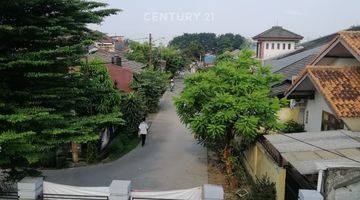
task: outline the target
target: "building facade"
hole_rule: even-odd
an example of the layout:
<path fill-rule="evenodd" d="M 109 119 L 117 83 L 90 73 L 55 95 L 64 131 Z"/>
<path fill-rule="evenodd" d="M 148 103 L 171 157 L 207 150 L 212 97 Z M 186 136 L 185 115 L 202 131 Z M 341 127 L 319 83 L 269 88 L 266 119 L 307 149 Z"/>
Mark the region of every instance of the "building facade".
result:
<path fill-rule="evenodd" d="M 262 59 L 262 60 L 274 57 L 294 51 L 296 49 L 296 45 L 299 41 L 303 39 L 303 37 L 297 34 L 285 29 L 280 26 L 273 26 L 273 27 L 254 37 L 252 39 L 256 41 L 257 51 L 257 58 Z"/>
<path fill-rule="evenodd" d="M 315 59 L 305 69 L 294 81 L 292 85 L 285 94 L 287 98 L 295 100 L 302 103 L 298 107 L 303 110 L 302 114 L 303 122 L 306 131 L 320 131 L 346 129 L 353 131 L 360 131 L 360 31 L 345 31 L 339 33 Z"/>

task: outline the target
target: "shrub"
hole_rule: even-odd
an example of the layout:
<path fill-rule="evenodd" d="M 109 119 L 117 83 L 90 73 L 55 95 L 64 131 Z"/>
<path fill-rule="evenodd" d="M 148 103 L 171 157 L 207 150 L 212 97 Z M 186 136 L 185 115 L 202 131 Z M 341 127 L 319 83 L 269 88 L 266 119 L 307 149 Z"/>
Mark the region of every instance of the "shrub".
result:
<path fill-rule="evenodd" d="M 296 122 L 292 120 L 290 121 L 289 121 L 284 124 L 284 128 L 282 128 L 282 132 L 287 133 L 293 133 L 304 132 L 304 127 L 303 125 Z"/>
<path fill-rule="evenodd" d="M 99 157 L 99 145 L 97 141 L 95 142 L 88 142 L 87 144 L 86 155 L 86 159 L 88 163 L 93 163 L 97 161 Z"/>
<path fill-rule="evenodd" d="M 251 192 L 251 200 L 275 200 L 276 198 L 276 192 L 275 183 L 271 182 L 267 176 L 263 176 L 262 178 L 257 178 L 256 182 L 252 185 Z"/>
<path fill-rule="evenodd" d="M 126 123 L 121 127 L 124 133 L 131 134 L 137 134 L 139 124 L 141 123 L 142 119 L 145 115 L 146 109 L 143 98 L 137 93 L 133 92 L 131 93 L 122 95 L 121 106 L 121 112 L 123 113 L 123 117 Z"/>
<path fill-rule="evenodd" d="M 138 136 L 130 135 L 119 133 L 109 145 L 106 151 L 108 152 L 107 155 L 108 160 L 111 161 L 115 160 L 119 158 L 129 152 L 137 146 L 139 142 L 139 139 L 136 137 Z"/>

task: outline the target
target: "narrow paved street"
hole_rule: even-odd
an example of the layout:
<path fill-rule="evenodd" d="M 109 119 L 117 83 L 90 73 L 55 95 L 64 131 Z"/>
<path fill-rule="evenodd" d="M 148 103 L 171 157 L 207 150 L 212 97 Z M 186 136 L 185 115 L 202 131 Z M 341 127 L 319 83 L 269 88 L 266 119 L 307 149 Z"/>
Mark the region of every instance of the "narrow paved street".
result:
<path fill-rule="evenodd" d="M 108 186 L 113 179 L 122 180 L 132 180 L 134 189 L 157 190 L 182 189 L 199 186 L 207 182 L 207 155 L 206 150 L 196 143 L 189 131 L 179 120 L 172 102 L 172 98 L 175 94 L 167 91 L 160 103 L 160 111 L 151 117 L 152 122 L 146 145 L 143 148 L 139 146 L 128 154 L 116 161 L 109 163 L 77 168 L 58 170 L 49 170 L 43 171 L 47 181 L 64 184 L 80 186 Z M 176 93 L 179 93 L 182 88 L 182 83 L 176 82 Z"/>

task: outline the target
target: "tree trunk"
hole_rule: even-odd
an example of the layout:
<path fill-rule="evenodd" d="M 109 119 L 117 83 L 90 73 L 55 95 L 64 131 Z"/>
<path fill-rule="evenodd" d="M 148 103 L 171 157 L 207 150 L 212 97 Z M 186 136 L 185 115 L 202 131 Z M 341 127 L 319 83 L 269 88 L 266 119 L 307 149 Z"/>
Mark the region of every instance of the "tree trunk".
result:
<path fill-rule="evenodd" d="M 235 187 L 236 185 L 236 181 L 234 177 L 233 176 L 233 169 L 232 154 L 232 150 L 231 143 L 234 138 L 234 131 L 232 128 L 227 131 L 226 141 L 226 145 L 223 152 L 223 158 L 225 163 L 227 178 L 228 176 L 228 180 L 230 187 Z"/>
<path fill-rule="evenodd" d="M 71 144 L 72 158 L 74 163 L 78 163 L 79 161 L 79 157 L 78 144 L 74 142 L 71 142 Z"/>

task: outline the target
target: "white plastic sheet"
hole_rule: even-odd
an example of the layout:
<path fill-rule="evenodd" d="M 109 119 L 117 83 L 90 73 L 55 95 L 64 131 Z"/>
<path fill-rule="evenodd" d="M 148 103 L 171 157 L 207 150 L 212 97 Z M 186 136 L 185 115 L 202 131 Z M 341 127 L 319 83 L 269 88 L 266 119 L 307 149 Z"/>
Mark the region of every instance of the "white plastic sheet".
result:
<path fill-rule="evenodd" d="M 79 187 L 66 185 L 58 184 L 53 183 L 44 181 L 43 186 L 43 190 L 44 194 L 64 195 L 76 195 L 95 196 L 109 196 L 110 194 L 109 187 Z"/>
<path fill-rule="evenodd" d="M 109 196 L 110 192 L 109 187 L 81 187 L 58 184 L 45 181 L 43 185 L 43 191 L 45 194 L 58 195 L 74 195 L 95 196 Z M 135 191 L 131 192 L 132 198 L 141 198 L 142 200 L 146 200 L 146 198 L 153 199 L 165 199 L 188 200 L 201 200 L 202 194 L 202 187 L 195 188 L 182 190 L 162 191 L 157 192 L 147 191 Z"/>
<path fill-rule="evenodd" d="M 198 187 L 196 188 L 189 189 L 183 190 L 178 190 L 159 192 L 132 192 L 131 194 L 132 198 L 136 198 L 147 199 L 145 198 L 154 199 L 167 199 L 186 200 L 201 200 L 202 194 L 202 187 Z"/>

